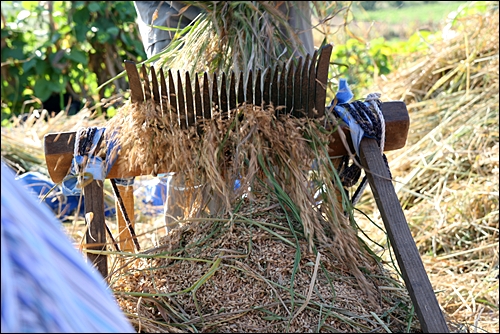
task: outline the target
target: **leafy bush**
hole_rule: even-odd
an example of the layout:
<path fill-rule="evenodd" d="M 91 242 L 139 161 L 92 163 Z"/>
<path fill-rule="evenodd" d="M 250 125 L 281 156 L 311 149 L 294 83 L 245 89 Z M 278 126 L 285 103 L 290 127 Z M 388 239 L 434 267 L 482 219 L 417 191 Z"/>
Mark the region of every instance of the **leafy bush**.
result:
<path fill-rule="evenodd" d="M 90 102 L 111 96 L 128 88 L 125 78 L 118 78 L 97 93 L 96 88 L 123 71 L 123 61 L 126 59 L 138 62 L 146 58 L 138 30 L 135 22 L 136 14 L 133 2 L 127 1 L 108 2 L 102 1 L 76 1 L 72 2 L 58 1 L 39 2 L 19 1 L 2 1 L 1 61 L 2 99 L 2 125 L 6 122 L 6 118 L 23 112 L 25 103 L 39 108 L 41 103 L 54 95 L 58 96 L 63 103 L 64 94 L 69 94 L 72 98 Z M 61 111 L 66 107 L 61 103 Z"/>
<path fill-rule="evenodd" d="M 396 68 L 398 63 L 406 59 L 416 52 L 429 49 L 428 42 L 434 39 L 435 35 L 427 31 L 421 31 L 414 33 L 407 41 L 390 41 L 380 37 L 369 41 L 365 41 L 360 38 L 353 38 L 349 39 L 343 44 L 335 45 L 332 52 L 332 56 L 331 60 L 335 65 L 330 75 L 331 79 L 341 77 L 347 79 L 356 98 L 361 98 L 360 93 L 370 88 L 374 81 L 375 77 L 388 74 Z"/>

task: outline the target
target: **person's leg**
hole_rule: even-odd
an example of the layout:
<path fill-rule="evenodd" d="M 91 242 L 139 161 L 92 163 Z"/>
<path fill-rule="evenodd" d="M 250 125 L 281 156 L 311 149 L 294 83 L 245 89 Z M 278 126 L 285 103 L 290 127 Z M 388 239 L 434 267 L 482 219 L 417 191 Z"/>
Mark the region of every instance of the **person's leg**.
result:
<path fill-rule="evenodd" d="M 293 38 L 300 43 L 301 48 L 294 50 L 297 54 L 304 57 L 308 54 L 312 55 L 314 52 L 314 44 L 312 31 L 310 3 L 307 1 L 275 1 L 276 8 L 283 13 L 294 32 L 295 32 L 296 36 L 290 36 L 289 32 L 283 27 L 281 27 L 281 31 L 290 38 Z M 300 39 L 298 41 L 295 38 Z"/>
<path fill-rule="evenodd" d="M 186 9 L 184 4 L 178 1 L 135 1 L 134 3 L 138 16 L 138 23 L 145 50 L 149 58 L 157 54 L 166 48 L 170 43 L 175 32 L 150 27 L 151 25 L 182 29 L 188 25 L 200 14 L 201 10 L 194 6 L 190 6 Z M 184 179 L 173 173 L 158 174 L 158 176 L 167 189 L 164 206 L 165 224 L 168 231 L 178 226 L 178 221 L 184 219 L 186 211 L 186 192 Z M 157 16 L 154 14 L 157 10 Z"/>
<path fill-rule="evenodd" d="M 148 58 L 152 57 L 166 48 L 173 38 L 174 32 L 151 27 L 151 24 L 171 28 L 183 28 L 190 24 L 192 21 L 200 12 L 199 8 L 191 6 L 180 14 L 178 13 L 182 10 L 184 5 L 177 1 L 134 1 L 134 5 L 138 16 L 138 24 L 144 47 L 147 54 Z M 157 16 L 154 14 L 157 10 Z"/>
<path fill-rule="evenodd" d="M 311 16 L 311 12 L 310 5 L 309 1 L 294 1 L 292 6 L 290 6 L 289 11 L 288 21 L 291 27 L 295 29 L 301 41 L 304 48 L 305 52 L 312 55 L 314 52 L 314 43 L 312 31 Z"/>

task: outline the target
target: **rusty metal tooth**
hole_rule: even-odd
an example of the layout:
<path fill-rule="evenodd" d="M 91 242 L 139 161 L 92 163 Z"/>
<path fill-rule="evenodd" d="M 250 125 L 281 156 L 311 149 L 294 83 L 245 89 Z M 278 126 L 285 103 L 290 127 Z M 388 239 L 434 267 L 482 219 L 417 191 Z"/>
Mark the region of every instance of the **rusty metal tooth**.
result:
<path fill-rule="evenodd" d="M 219 99 L 218 86 L 217 75 L 214 71 L 213 75 L 212 86 L 212 110 L 216 111 L 220 111 L 220 103 Z M 212 119 L 214 115 L 212 112 Z"/>
<path fill-rule="evenodd" d="M 141 68 L 141 72 L 144 82 L 144 90 L 145 100 L 151 100 L 152 96 L 151 91 L 150 84 L 147 71 L 146 66 L 143 64 Z"/>
<path fill-rule="evenodd" d="M 151 78 L 153 93 L 153 100 L 154 100 L 156 105 L 160 106 L 160 96 L 158 82 L 156 72 L 153 66 L 151 66 L 150 69 L 151 74 Z"/>
<path fill-rule="evenodd" d="M 286 106 L 286 63 L 283 63 L 282 69 L 279 78 L 279 83 L 278 104 L 278 112 L 279 114 L 283 114 L 285 113 L 284 109 Z"/>
<path fill-rule="evenodd" d="M 228 118 L 228 108 L 227 89 L 227 85 L 226 81 L 227 81 L 225 72 L 223 72 L 221 77 L 220 92 L 220 108 L 221 116 L 224 120 Z"/>
<path fill-rule="evenodd" d="M 279 103 L 278 99 L 278 95 L 279 89 L 278 84 L 279 70 L 279 66 L 278 64 L 274 66 L 273 75 L 270 88 L 270 104 L 272 104 L 275 109 L 277 108 Z M 277 114 L 277 109 L 276 111 L 276 116 Z"/>
<path fill-rule="evenodd" d="M 254 97 L 255 101 L 254 102 L 256 106 L 262 106 L 262 71 L 260 68 L 257 72 L 256 78 L 255 81 L 255 86 Z"/>
<path fill-rule="evenodd" d="M 302 77 L 301 79 L 302 71 L 302 65 L 303 59 L 304 58 L 300 57 L 294 74 L 294 85 L 293 106 L 292 115 L 295 117 L 302 117 L 303 115 L 303 108 L 301 104 L 301 93 Z"/>
<path fill-rule="evenodd" d="M 315 69 L 316 62 L 317 56 L 317 51 L 315 51 L 312 57 L 309 69 L 309 75 L 308 96 L 307 113 L 308 117 L 312 118 L 315 117 L 314 107 L 315 101 L 316 76 Z"/>
<path fill-rule="evenodd" d="M 180 125 L 182 129 L 186 129 L 188 124 L 187 123 L 186 108 L 185 104 L 183 87 L 181 77 L 180 71 L 177 71 L 177 94 L 178 106 L 180 122 Z"/>
<path fill-rule="evenodd" d="M 169 112 L 169 108 L 170 109 L 168 96 L 167 87 L 164 74 L 163 69 L 159 69 L 160 79 L 160 95 L 162 110 L 163 113 Z"/>
<path fill-rule="evenodd" d="M 245 100 L 247 103 L 248 104 L 254 104 L 254 96 L 253 91 L 254 87 L 253 82 L 253 77 L 252 70 L 249 70 L 248 73 L 246 87 L 246 93 Z"/>
<path fill-rule="evenodd" d="M 205 71 L 204 75 L 203 86 L 203 114 L 205 119 L 211 119 L 211 108 L 210 91 L 208 75 Z"/>
<path fill-rule="evenodd" d="M 269 105 L 270 103 L 270 93 L 271 77 L 272 73 L 270 68 L 266 68 L 263 74 L 264 78 L 263 91 L 263 106 L 265 107 Z"/>
<path fill-rule="evenodd" d="M 317 111 L 317 117 L 320 117 L 324 115 L 326 99 L 326 86 L 328 79 L 328 75 L 329 63 L 332 51 L 332 44 L 328 44 L 322 48 L 317 65 L 316 70 L 316 86 L 315 97 L 316 95 L 315 103 L 315 107 Z"/>
<path fill-rule="evenodd" d="M 186 93 L 185 97 L 186 103 L 187 125 L 189 126 L 194 125 L 195 121 L 194 98 L 192 89 L 192 85 L 191 80 L 189 74 L 186 70 L 185 75 L 185 89 Z"/>
<path fill-rule="evenodd" d="M 175 87 L 174 82 L 173 75 L 170 69 L 168 71 L 169 95 L 169 97 L 171 112 L 172 121 L 177 123 L 178 125 L 180 121 L 178 110 L 177 101 L 177 96 Z"/>
<path fill-rule="evenodd" d="M 237 99 L 237 103 L 238 107 L 242 105 L 245 101 L 244 90 L 244 73 L 242 72 L 240 72 L 239 83 L 238 81 Z"/>
<path fill-rule="evenodd" d="M 295 69 L 294 62 L 291 60 L 289 63 L 287 70 L 286 94 L 286 111 L 285 109 L 286 114 L 290 114 L 293 108 L 293 104 L 294 100 L 293 98 L 294 94 L 294 86 L 293 88 L 294 81 Z"/>
<path fill-rule="evenodd" d="M 236 79 L 234 71 L 232 71 L 231 74 L 229 88 L 229 113 L 236 109 L 237 104 L 236 91 Z M 228 116 L 231 117 L 231 115 Z"/>
<path fill-rule="evenodd" d="M 195 97 L 194 97 L 196 112 L 196 123 L 198 123 L 202 121 L 203 117 L 203 111 L 202 100 L 199 82 L 198 75 L 195 75 Z"/>
<path fill-rule="evenodd" d="M 307 54 L 303 64 L 301 79 L 302 77 L 301 90 L 301 101 L 302 111 L 303 115 L 308 116 L 308 101 L 309 95 L 308 97 L 309 87 L 309 72 L 310 60 L 310 56 L 311 55 Z"/>
<path fill-rule="evenodd" d="M 142 85 L 137 68 L 134 62 L 125 60 L 125 66 L 126 72 L 129 80 L 129 84 L 131 93 L 131 101 L 134 103 L 142 103 L 144 100 L 144 95 Z"/>

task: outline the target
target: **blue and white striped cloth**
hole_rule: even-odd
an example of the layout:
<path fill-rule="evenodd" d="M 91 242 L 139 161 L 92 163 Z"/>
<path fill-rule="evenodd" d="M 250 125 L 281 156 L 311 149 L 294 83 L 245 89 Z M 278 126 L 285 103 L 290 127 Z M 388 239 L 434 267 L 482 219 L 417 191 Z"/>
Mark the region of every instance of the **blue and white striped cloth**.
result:
<path fill-rule="evenodd" d="M 61 333 L 80 332 L 95 333 L 100 332 L 135 333 L 134 329 L 120 309 L 113 295 L 100 275 L 91 265 L 85 262 L 83 255 L 76 250 L 60 224 L 48 207 L 39 201 L 15 180 L 14 172 L 2 162 L 1 171 L 1 333 L 38 332 L 57 332 Z"/>

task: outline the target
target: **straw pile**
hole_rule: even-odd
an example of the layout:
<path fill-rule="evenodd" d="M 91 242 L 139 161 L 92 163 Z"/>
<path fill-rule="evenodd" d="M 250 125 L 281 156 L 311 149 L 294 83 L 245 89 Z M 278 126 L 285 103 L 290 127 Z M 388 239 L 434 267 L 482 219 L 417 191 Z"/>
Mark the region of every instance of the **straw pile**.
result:
<path fill-rule="evenodd" d="M 329 124 L 328 117 L 319 120 L 299 119 L 288 116 L 276 117 L 274 109 L 243 105 L 225 120 L 216 115 L 195 128 L 183 130 L 166 115 L 162 116 L 148 102 L 142 105 L 127 105 L 108 123 L 108 127 L 119 131 L 123 159 L 133 165 L 156 164 L 158 169 L 174 170 L 185 179 L 193 194 L 185 205 L 188 209 L 203 206 L 205 202 L 199 201 L 193 205 L 192 198 L 206 192 L 219 197 L 220 211 L 214 212 L 188 211 L 184 219 L 179 220 L 180 226 L 161 239 L 158 246 L 140 254 L 132 255 L 126 271 L 118 269 L 111 276 L 111 285 L 121 305 L 136 327 L 145 331 L 259 332 L 334 331 L 354 332 L 416 329 L 419 325 L 412 320 L 411 305 L 407 293 L 398 280 L 388 274 L 357 236 L 351 208 L 343 203 L 335 167 L 328 156 L 328 145 L 331 134 L 323 124 Z M 241 187 L 234 189 L 235 179 L 239 179 Z"/>
<path fill-rule="evenodd" d="M 406 101 L 411 121 L 409 138 L 405 149 L 388 153 L 392 174 L 399 181 L 395 185 L 409 223 L 440 304 L 457 326 L 470 326 L 469 331 L 482 330 L 490 332 L 499 332 L 498 322 L 499 288 L 498 282 L 499 162 L 499 33 L 498 10 L 486 14 L 457 18 L 455 24 L 447 26 L 443 32 L 445 36 L 454 36 L 432 44 L 428 53 L 415 55 L 415 60 L 411 62 L 406 59 L 398 72 L 379 82 L 379 89 L 384 92 L 383 98 Z M 367 214 L 374 206 L 371 195 L 367 193 L 361 208 Z M 372 224 L 361 227 L 368 230 Z"/>

